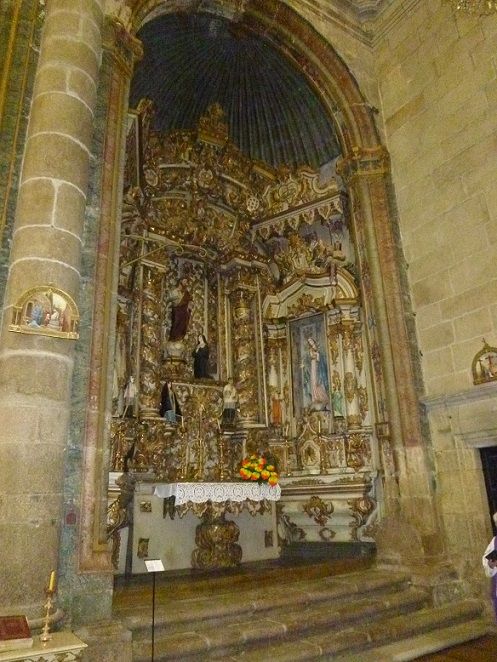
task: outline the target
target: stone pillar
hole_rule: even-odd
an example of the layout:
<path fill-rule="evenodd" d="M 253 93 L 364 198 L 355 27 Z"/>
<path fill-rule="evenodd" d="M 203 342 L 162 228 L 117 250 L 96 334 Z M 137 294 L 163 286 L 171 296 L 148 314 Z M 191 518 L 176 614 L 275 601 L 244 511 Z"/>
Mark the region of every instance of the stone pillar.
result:
<path fill-rule="evenodd" d="M 34 89 L 18 198 L 0 341 L 0 482 L 2 509 L 0 515 L 0 535 L 3 561 L 0 567 L 0 611 L 40 617 L 49 570 L 57 567 L 61 517 L 64 455 L 68 434 L 74 342 L 65 339 L 9 333 L 8 329 L 13 305 L 28 288 L 53 283 L 77 301 L 80 287 L 80 266 L 85 204 L 87 191 L 96 84 L 101 53 L 102 0 L 86 0 L 70 5 L 63 0 L 52 0 L 48 4 Z"/>
<path fill-rule="evenodd" d="M 89 190 L 87 198 L 85 237 L 83 253 L 83 286 L 80 293 L 79 302 L 82 321 L 73 386 L 73 407 L 66 473 L 65 499 L 69 501 L 74 497 L 79 509 L 76 514 L 77 526 L 71 529 L 66 520 L 62 532 L 62 563 L 64 568 L 65 610 L 72 613 L 74 624 L 102 622 L 111 617 L 113 585 L 112 566 L 106 528 L 107 490 L 110 461 L 110 435 L 116 318 L 120 225 L 129 85 L 134 59 L 141 54 L 140 44 L 127 32 L 119 21 L 106 16 L 102 29 L 102 53 L 97 90 Z"/>
<path fill-rule="evenodd" d="M 388 154 L 380 147 L 368 149 L 354 148 L 350 157 L 340 164 L 341 173 L 348 183 L 352 201 L 353 217 L 359 250 L 359 258 L 364 298 L 372 307 L 367 313 L 374 322 L 370 343 L 375 380 L 379 395 L 376 417 L 381 435 L 382 455 L 387 461 L 384 471 L 385 519 L 379 530 L 378 545 L 380 556 L 387 557 L 390 552 L 405 562 L 440 558 L 442 541 L 432 479 L 429 453 L 421 428 L 419 399 L 416 390 L 416 368 L 413 362 L 413 343 L 416 339 L 408 334 L 407 318 L 409 311 L 402 279 L 400 241 L 395 232 L 394 206 L 388 182 L 389 171 Z M 386 451 L 385 444 L 393 443 L 393 454 Z M 415 559 L 410 541 L 418 540 L 420 545 L 414 545 Z M 391 468 L 392 456 L 395 467 L 393 475 L 387 473 Z M 384 533 L 387 548 L 383 546 L 381 538 Z"/>

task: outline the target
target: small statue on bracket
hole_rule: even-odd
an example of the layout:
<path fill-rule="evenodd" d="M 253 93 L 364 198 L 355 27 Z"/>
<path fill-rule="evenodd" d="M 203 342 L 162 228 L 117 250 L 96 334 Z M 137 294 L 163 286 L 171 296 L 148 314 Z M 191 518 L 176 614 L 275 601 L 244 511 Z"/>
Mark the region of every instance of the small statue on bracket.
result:
<path fill-rule="evenodd" d="M 169 423 L 176 424 L 182 417 L 182 411 L 175 390 L 171 381 L 166 381 L 162 389 L 161 396 L 160 410 L 159 411 L 160 416 L 165 418 Z"/>
<path fill-rule="evenodd" d="M 223 427 L 234 427 L 235 425 L 237 412 L 239 408 L 239 402 L 238 393 L 232 378 L 229 378 L 223 389 L 223 400 L 222 423 Z"/>
<path fill-rule="evenodd" d="M 211 377 L 208 371 L 209 351 L 209 346 L 206 338 L 204 334 L 199 334 L 197 344 L 192 354 L 193 358 L 193 371 L 195 379 L 210 379 Z"/>
<path fill-rule="evenodd" d="M 134 377 L 130 376 L 125 388 L 124 393 L 124 409 L 121 417 L 134 416 L 134 409 L 137 390 Z"/>

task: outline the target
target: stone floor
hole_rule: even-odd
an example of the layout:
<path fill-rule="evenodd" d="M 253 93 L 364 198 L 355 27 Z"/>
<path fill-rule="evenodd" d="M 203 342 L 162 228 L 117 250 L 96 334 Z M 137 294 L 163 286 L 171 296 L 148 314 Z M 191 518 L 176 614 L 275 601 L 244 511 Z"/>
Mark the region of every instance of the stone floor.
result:
<path fill-rule="evenodd" d="M 497 662 L 497 634 L 483 637 L 471 642 L 466 643 L 446 649 L 438 653 L 418 658 L 419 662 Z"/>

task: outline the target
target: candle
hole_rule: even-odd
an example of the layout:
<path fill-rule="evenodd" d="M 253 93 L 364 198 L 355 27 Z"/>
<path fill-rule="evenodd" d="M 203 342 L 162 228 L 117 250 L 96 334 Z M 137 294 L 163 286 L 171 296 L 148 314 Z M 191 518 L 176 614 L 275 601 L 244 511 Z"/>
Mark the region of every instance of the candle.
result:
<path fill-rule="evenodd" d="M 321 432 L 321 421 L 322 420 L 318 419 L 318 434 L 322 433 Z"/>
<path fill-rule="evenodd" d="M 55 591 L 55 570 L 52 570 L 50 576 L 48 588 L 48 591 L 52 593 Z"/>

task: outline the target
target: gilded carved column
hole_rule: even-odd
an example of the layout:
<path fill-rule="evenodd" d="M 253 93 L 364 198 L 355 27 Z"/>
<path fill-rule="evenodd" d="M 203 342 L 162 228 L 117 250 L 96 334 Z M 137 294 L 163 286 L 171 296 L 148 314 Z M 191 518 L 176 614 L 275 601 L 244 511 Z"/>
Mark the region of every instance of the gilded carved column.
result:
<path fill-rule="evenodd" d="M 255 296 L 255 291 L 242 285 L 238 285 L 230 292 L 231 318 L 231 346 L 233 361 L 233 378 L 238 390 L 240 409 L 240 419 L 243 425 L 258 422 L 258 398 L 257 387 L 258 383 L 257 354 L 255 343 L 255 318 L 254 314 Z"/>
<path fill-rule="evenodd" d="M 286 335 L 282 336 L 285 332 L 285 327 L 279 328 L 272 325 L 268 325 L 267 350 L 267 358 L 268 380 L 270 408 L 269 422 L 275 427 L 279 426 L 284 430 L 286 425 L 289 421 L 289 414 L 287 410 L 287 399 L 285 393 Z"/>
<path fill-rule="evenodd" d="M 359 412 L 358 391 L 358 385 L 356 373 L 356 368 L 354 356 L 354 320 L 342 320 L 341 326 L 342 334 L 343 365 L 344 369 L 344 383 L 345 403 L 347 426 L 350 429 L 356 429 L 361 427 L 361 417 Z"/>
<path fill-rule="evenodd" d="M 331 360 L 330 370 L 333 424 L 333 431 L 337 433 L 345 431 L 346 427 L 346 415 L 344 385 L 344 369 L 342 357 L 343 355 L 341 329 L 341 313 L 338 311 L 333 311 L 328 314 L 327 323 L 327 334 L 329 355 Z"/>
<path fill-rule="evenodd" d="M 161 338 L 161 282 L 157 270 L 145 265 L 143 269 L 143 283 L 141 309 L 141 334 L 139 380 L 139 407 L 140 417 L 156 416 L 158 411 L 160 395 Z"/>

